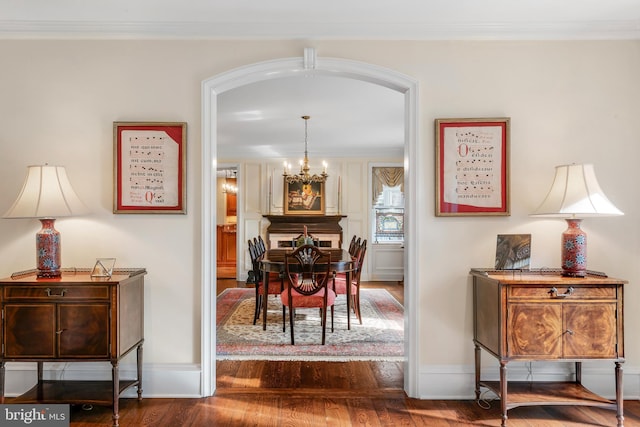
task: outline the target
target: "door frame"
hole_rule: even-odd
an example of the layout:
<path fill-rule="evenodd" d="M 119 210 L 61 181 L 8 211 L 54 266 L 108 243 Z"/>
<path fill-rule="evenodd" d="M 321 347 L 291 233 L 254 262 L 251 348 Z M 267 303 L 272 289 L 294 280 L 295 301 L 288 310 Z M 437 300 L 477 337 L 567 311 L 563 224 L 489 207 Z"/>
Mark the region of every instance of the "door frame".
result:
<path fill-rule="evenodd" d="M 406 235 L 404 267 L 405 273 L 404 299 L 405 303 L 405 338 L 404 389 L 409 397 L 418 397 L 419 380 L 418 298 L 418 240 L 410 236 L 420 236 L 420 224 L 417 218 L 418 195 L 417 174 L 419 163 L 417 156 L 418 128 L 418 81 L 401 73 L 372 64 L 344 59 L 316 57 L 314 48 L 305 48 L 303 56 L 261 62 L 234 69 L 202 81 L 202 214 L 201 223 L 202 249 L 201 294 L 202 300 L 201 315 L 201 396 L 211 396 L 215 392 L 216 380 L 216 268 L 214 263 L 216 246 L 215 229 L 216 198 L 212 189 L 212 177 L 217 169 L 217 96 L 223 92 L 255 82 L 277 78 L 305 75 L 327 75 L 354 79 L 380 85 L 403 93 L 405 97 L 405 131 L 404 154 L 406 203 L 405 208 L 405 231 Z"/>

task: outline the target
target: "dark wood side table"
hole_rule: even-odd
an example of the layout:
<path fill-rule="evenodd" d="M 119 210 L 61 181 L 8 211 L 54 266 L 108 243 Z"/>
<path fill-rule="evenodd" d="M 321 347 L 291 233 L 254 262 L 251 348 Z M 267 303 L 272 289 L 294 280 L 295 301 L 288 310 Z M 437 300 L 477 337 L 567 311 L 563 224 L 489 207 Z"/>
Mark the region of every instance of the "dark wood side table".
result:
<path fill-rule="evenodd" d="M 132 386 L 137 386 L 138 399 L 142 399 L 142 347 L 144 338 L 144 269 L 122 269 L 114 271 L 112 278 L 91 278 L 89 271 L 64 271 L 60 279 L 37 279 L 35 273 L 27 273 L 0 280 L 0 306 L 2 314 L 0 365 L 0 399 L 4 403 L 5 373 L 5 362 L 37 362 L 37 384 L 21 396 L 11 399 L 11 403 L 83 403 L 113 406 L 113 427 L 119 426 L 119 399 L 122 392 Z M 43 380 L 43 362 L 102 362 L 109 361 L 112 366 L 112 381 Z M 130 380 L 119 380 L 119 360 L 133 350 L 137 351 L 137 378 Z"/>
<path fill-rule="evenodd" d="M 525 405 L 578 405 L 603 407 L 616 410 L 617 426 L 623 426 L 622 365 L 624 361 L 623 286 L 628 281 L 597 275 L 589 275 L 583 278 L 568 278 L 554 272 L 486 271 L 472 268 L 473 289 L 475 363 L 475 387 L 476 399 L 480 399 L 480 388 L 485 387 L 497 394 L 501 399 L 502 427 L 506 426 L 508 409 Z M 507 381 L 507 364 L 511 361 L 575 361 L 575 381 L 559 382 L 534 381 L 512 382 Z M 616 400 L 607 400 L 593 393 L 581 384 L 582 361 L 607 360 L 614 363 Z M 500 381 L 484 381 L 481 377 L 481 348 L 499 360 L 500 366 Z"/>

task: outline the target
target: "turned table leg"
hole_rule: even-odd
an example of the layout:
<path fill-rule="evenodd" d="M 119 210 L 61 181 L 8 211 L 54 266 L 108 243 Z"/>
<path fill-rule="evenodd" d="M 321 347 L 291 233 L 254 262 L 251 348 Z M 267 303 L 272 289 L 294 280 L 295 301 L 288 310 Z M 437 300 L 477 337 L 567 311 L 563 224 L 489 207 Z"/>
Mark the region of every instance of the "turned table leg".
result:
<path fill-rule="evenodd" d="M 501 406 L 502 420 L 501 427 L 506 427 L 507 423 L 507 367 L 507 363 L 501 360 L 500 365 L 500 398 Z"/>
<path fill-rule="evenodd" d="M 481 349 L 480 347 L 476 342 L 475 347 L 475 389 L 476 401 L 480 400 L 480 390 L 481 368 Z"/>
<path fill-rule="evenodd" d="M 622 427 L 624 424 L 623 407 L 623 390 L 622 386 L 623 378 L 623 371 L 621 362 L 615 362 L 615 386 L 616 390 L 617 420 L 617 427 Z"/>
<path fill-rule="evenodd" d="M 141 343 L 137 348 L 137 382 L 138 380 L 137 392 L 138 400 L 142 400 L 142 394 L 143 390 L 142 385 L 142 368 L 143 362 L 142 364 L 143 356 L 143 348 Z"/>
<path fill-rule="evenodd" d="M 118 360 L 112 362 L 112 377 L 113 397 L 112 395 L 113 403 L 113 417 L 112 415 L 113 423 L 113 427 L 119 427 L 119 373 Z"/>
<path fill-rule="evenodd" d="M 0 363 L 0 403 L 4 404 L 5 398 L 4 387 L 5 389 L 5 362 L 3 361 L 1 362 Z"/>

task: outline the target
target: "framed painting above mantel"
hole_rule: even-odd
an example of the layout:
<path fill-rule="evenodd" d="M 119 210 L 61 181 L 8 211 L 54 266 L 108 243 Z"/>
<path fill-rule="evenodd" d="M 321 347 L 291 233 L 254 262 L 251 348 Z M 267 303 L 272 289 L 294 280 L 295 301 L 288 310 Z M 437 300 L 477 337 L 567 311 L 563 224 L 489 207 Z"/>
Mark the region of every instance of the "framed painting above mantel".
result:
<path fill-rule="evenodd" d="M 284 200 L 283 202 L 285 215 L 324 215 L 325 211 L 325 182 L 313 182 L 306 184 L 301 182 L 289 183 L 284 179 Z"/>

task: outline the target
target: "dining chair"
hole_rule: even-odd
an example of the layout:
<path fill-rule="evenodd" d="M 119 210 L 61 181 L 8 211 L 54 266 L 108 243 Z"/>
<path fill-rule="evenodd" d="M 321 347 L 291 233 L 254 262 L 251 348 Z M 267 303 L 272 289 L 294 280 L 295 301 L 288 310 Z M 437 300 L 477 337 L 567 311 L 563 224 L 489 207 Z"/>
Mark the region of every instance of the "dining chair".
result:
<path fill-rule="evenodd" d="M 254 243 L 258 249 L 260 254 L 264 254 L 266 251 L 266 246 L 264 241 L 261 235 L 260 235 L 256 238 L 254 238 Z"/>
<path fill-rule="evenodd" d="M 363 267 L 367 247 L 367 240 L 365 239 L 358 242 L 358 246 L 354 249 L 355 255 L 353 256 L 354 264 L 354 268 L 351 274 L 351 288 L 350 292 L 351 296 L 351 306 L 361 325 L 363 323 L 360 308 L 360 279 Z M 347 295 L 347 288 L 346 273 L 335 273 L 333 280 L 333 289 L 336 295 Z"/>
<path fill-rule="evenodd" d="M 260 239 L 254 238 L 254 240 L 248 240 L 249 252 L 251 258 L 255 287 L 255 307 L 253 324 L 255 325 L 260 316 L 262 305 L 267 301 L 263 301 L 264 291 L 264 277 L 260 267 L 260 262 L 265 255 L 266 249 L 263 250 L 260 245 Z M 284 281 L 283 276 L 278 273 L 273 272 L 269 272 L 269 282 L 267 296 L 272 295 L 279 295 L 284 288 Z"/>
<path fill-rule="evenodd" d="M 357 247 L 357 240 L 356 242 L 357 236 L 355 235 L 353 235 L 349 246 L 348 251 L 351 256 L 353 256 L 355 255 L 355 251 Z"/>
<path fill-rule="evenodd" d="M 325 345 L 327 312 L 327 308 L 331 306 L 331 331 L 334 332 L 334 306 L 336 295 L 334 291 L 328 287 L 329 279 L 331 275 L 331 255 L 330 251 L 324 251 L 313 245 L 304 245 L 297 248 L 291 253 L 285 254 L 285 278 L 287 279 L 286 288 L 281 294 L 281 299 L 284 306 L 289 309 L 289 319 L 291 334 L 291 344 L 295 345 L 294 322 L 296 308 L 320 308 L 322 331 L 322 345 Z M 283 309 L 283 333 L 286 329 L 286 317 Z"/>

